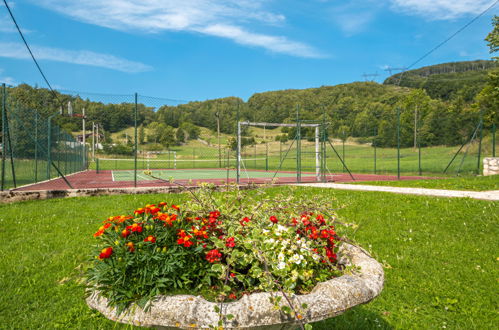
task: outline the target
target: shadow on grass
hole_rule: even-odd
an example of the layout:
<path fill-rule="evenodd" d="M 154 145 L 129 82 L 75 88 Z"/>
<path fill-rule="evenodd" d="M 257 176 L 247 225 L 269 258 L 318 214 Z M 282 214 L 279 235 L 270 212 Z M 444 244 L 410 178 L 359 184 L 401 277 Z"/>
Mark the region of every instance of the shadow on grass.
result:
<path fill-rule="evenodd" d="M 348 311 L 336 317 L 319 322 L 313 323 L 313 330 L 350 329 L 393 329 L 393 327 L 378 313 L 369 310 L 362 306 L 359 306 Z"/>

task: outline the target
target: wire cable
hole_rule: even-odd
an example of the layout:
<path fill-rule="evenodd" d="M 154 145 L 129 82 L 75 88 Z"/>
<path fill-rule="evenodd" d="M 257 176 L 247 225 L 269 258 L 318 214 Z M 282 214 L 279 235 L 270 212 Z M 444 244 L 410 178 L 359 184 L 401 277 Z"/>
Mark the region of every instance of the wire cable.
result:
<path fill-rule="evenodd" d="M 55 91 L 53 89 L 46 76 L 40 66 L 34 55 L 25 38 L 12 12 L 6 0 L 3 0 L 5 6 L 8 11 L 11 18 L 13 22 L 16 27 L 18 32 L 33 60 L 38 70 L 54 96 L 62 106 L 62 102 L 59 98 Z"/>
<path fill-rule="evenodd" d="M 498 3 L 499 3 L 499 0 L 497 0 L 467 23 L 447 38 L 415 61 L 412 64 L 405 68 L 405 70 L 400 73 L 400 76 L 398 85 L 400 85 L 401 80 L 405 72 L 406 72 L 411 68 L 424 59 L 441 47 L 473 23 L 490 10 Z"/>

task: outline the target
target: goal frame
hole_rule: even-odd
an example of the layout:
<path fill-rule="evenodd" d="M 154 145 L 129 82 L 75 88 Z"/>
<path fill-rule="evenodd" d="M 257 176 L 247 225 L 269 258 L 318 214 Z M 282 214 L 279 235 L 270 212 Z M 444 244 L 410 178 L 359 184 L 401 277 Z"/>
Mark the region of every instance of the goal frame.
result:
<path fill-rule="evenodd" d="M 316 176 L 317 182 L 321 182 L 321 161 L 320 156 L 321 152 L 320 147 L 320 128 L 323 124 L 311 123 L 278 123 L 258 122 L 242 121 L 238 121 L 237 132 L 237 167 L 236 165 L 237 173 L 237 183 L 240 183 L 241 163 L 242 159 L 241 154 L 241 126 L 265 127 L 294 127 L 300 129 L 303 127 L 315 127 L 315 155 L 316 167 L 315 165 L 316 172 Z M 301 166 L 297 166 L 297 174 L 298 182 L 302 181 L 301 180 Z M 299 144 L 296 148 L 301 148 Z"/>

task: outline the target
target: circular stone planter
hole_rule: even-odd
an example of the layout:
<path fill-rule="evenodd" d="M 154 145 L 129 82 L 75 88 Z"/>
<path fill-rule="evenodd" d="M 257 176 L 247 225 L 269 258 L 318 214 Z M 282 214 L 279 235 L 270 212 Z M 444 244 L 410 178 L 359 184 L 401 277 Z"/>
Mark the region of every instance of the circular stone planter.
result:
<path fill-rule="evenodd" d="M 297 320 L 275 308 L 269 298 L 283 295 L 279 293 L 256 293 L 245 295 L 239 300 L 222 304 L 208 301 L 200 296 L 185 295 L 165 296 L 158 296 L 147 313 L 135 305 L 117 317 L 115 309 L 107 307 L 107 300 L 96 292 L 87 298 L 87 304 L 93 309 L 97 310 L 111 320 L 136 325 L 166 329 L 208 329 L 218 325 L 220 315 L 216 311 L 215 306 L 221 307 L 222 314 L 227 315 L 232 314 L 233 318 L 229 320 L 225 318 L 224 329 L 292 329 L 297 327 Z M 307 323 L 318 321 L 336 316 L 357 305 L 368 302 L 374 298 L 382 291 L 384 280 L 384 274 L 382 266 L 363 249 L 343 242 L 338 252 L 340 263 L 346 265 L 352 265 L 358 267 L 352 274 L 339 277 L 317 284 L 309 294 L 301 295 L 287 295 L 294 307 L 303 317 L 302 322 Z M 280 304 L 287 305 L 286 298 L 282 297 Z M 308 306 L 302 309 L 303 304 Z"/>

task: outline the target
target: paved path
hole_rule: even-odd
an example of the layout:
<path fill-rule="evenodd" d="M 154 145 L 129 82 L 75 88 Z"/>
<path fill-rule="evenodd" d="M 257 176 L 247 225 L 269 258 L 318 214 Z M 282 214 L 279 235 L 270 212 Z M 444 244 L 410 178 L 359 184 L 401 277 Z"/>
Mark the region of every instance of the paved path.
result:
<path fill-rule="evenodd" d="M 444 197 L 467 197 L 475 199 L 495 201 L 499 201 L 499 190 L 491 191 L 468 191 L 450 190 L 434 189 L 420 188 L 398 187 L 363 185 L 350 184 L 330 183 L 306 183 L 304 184 L 295 184 L 299 186 L 306 186 L 322 188 L 328 188 L 345 190 L 368 191 L 376 191 L 418 195 Z"/>

